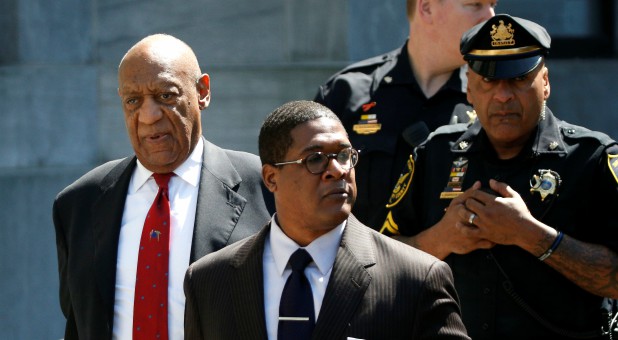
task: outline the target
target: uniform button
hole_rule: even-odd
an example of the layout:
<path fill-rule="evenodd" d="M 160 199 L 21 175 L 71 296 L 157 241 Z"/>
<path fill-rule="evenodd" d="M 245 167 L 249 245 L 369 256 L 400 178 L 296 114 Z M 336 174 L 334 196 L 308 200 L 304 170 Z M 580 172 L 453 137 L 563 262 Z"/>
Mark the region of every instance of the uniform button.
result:
<path fill-rule="evenodd" d="M 486 287 L 486 288 L 483 289 L 483 293 L 487 295 L 488 294 L 491 292 L 491 288 Z"/>
<path fill-rule="evenodd" d="M 482 325 L 482 330 L 487 331 L 489 328 L 490 327 L 489 324 L 485 323 Z"/>

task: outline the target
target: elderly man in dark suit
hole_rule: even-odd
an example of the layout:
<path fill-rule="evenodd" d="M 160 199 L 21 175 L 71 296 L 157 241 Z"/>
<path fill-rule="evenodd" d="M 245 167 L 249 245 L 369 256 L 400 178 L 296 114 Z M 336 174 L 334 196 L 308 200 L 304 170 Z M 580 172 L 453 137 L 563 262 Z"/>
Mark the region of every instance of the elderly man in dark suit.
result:
<path fill-rule="evenodd" d="M 257 234 L 222 250 L 204 257 L 190 266 L 185 277 L 186 310 L 185 333 L 187 339 L 337 339 L 346 338 L 387 339 L 468 339 L 460 315 L 458 301 L 449 267 L 434 257 L 379 234 L 359 222 L 350 212 L 356 196 L 354 170 L 359 154 L 352 147 L 341 121 L 327 108 L 315 102 L 301 101 L 286 103 L 269 115 L 261 128 L 259 144 L 263 181 L 275 197 L 276 213 L 269 223 Z"/>
<path fill-rule="evenodd" d="M 193 51 L 183 42 L 168 35 L 159 34 L 147 37 L 132 47 L 124 57 L 119 67 L 119 89 L 128 133 L 136 156 L 106 163 L 91 171 L 62 191 L 54 202 L 53 214 L 56 231 L 60 280 L 60 305 L 67 319 L 65 339 L 183 339 L 184 299 L 182 280 L 189 264 L 202 256 L 257 232 L 261 222 L 266 223 L 274 210 L 271 195 L 263 186 L 260 176 L 260 163 L 257 156 L 219 148 L 202 138 L 200 113 L 210 102 L 210 80 L 208 74 L 202 74 Z"/>

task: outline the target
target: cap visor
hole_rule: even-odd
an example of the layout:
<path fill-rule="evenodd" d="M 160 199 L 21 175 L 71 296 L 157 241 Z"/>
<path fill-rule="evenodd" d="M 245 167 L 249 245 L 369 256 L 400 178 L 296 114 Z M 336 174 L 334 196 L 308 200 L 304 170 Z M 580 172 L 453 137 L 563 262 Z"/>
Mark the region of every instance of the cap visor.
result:
<path fill-rule="evenodd" d="M 520 77 L 534 70 L 541 62 L 543 58 L 540 54 L 534 56 L 520 59 L 502 60 L 484 60 L 480 59 L 468 61 L 469 66 L 473 71 L 482 76 L 493 79 L 506 79 Z"/>

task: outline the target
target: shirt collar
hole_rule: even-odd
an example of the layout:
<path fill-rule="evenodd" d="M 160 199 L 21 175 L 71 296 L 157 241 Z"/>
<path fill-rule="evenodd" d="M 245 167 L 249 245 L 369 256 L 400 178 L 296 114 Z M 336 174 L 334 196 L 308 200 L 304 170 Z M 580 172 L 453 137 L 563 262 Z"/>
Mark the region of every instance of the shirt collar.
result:
<path fill-rule="evenodd" d="M 411 66 L 409 60 L 409 56 L 407 50 L 407 41 L 401 49 L 399 56 L 397 56 L 396 64 L 389 70 L 386 73 L 380 80 L 382 83 L 387 85 L 392 84 L 414 84 L 418 85 Z"/>
<path fill-rule="evenodd" d="M 335 259 L 347 220 L 346 220 L 332 230 L 316 239 L 304 248 L 312 257 L 318 269 L 322 275 L 326 275 L 331 269 L 334 263 Z M 284 233 L 276 222 L 276 213 L 271 220 L 271 226 L 269 235 L 270 239 L 270 244 L 277 272 L 282 276 L 290 257 L 300 246 Z"/>
<path fill-rule="evenodd" d="M 197 187 L 199 183 L 202 161 L 203 163 L 203 155 L 204 143 L 202 138 L 199 138 L 198 142 L 192 153 L 190 154 L 189 158 L 182 163 L 179 167 L 174 170 L 174 174 L 192 186 Z M 129 193 L 133 193 L 139 190 L 148 180 L 152 176 L 153 172 L 144 167 L 144 166 L 138 159 L 136 168 L 133 174 L 133 177 L 129 189 Z"/>

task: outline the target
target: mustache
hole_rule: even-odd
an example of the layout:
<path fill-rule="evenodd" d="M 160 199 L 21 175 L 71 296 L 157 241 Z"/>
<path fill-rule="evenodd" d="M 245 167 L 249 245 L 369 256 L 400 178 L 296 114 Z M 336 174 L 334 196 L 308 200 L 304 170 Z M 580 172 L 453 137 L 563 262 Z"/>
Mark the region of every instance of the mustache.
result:
<path fill-rule="evenodd" d="M 490 114 L 505 114 L 503 113 L 512 114 L 518 114 L 521 112 L 521 108 L 517 105 L 513 103 L 507 103 L 503 104 L 495 104 L 491 105 L 488 109 L 488 111 Z"/>
<path fill-rule="evenodd" d="M 330 194 L 344 192 L 350 194 L 352 191 L 351 183 L 348 182 L 344 180 L 340 180 L 335 183 L 327 190 L 327 194 Z"/>

